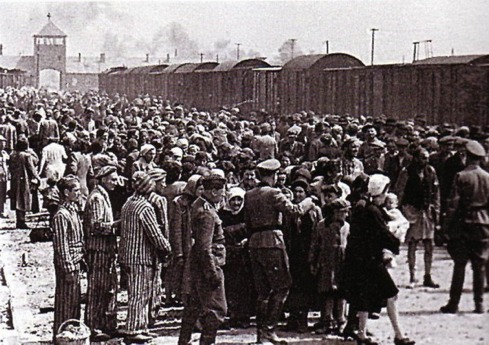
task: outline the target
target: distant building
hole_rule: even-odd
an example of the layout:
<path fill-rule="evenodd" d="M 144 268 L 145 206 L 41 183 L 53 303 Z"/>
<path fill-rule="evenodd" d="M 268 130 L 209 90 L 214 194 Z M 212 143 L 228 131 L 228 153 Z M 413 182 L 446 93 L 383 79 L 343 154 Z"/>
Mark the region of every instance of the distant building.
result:
<path fill-rule="evenodd" d="M 3 55 L 3 48 L 0 43 L 0 69 L 23 71 L 27 80 L 27 84 L 36 87 L 46 86 L 51 88 L 72 91 L 77 90 L 83 92 L 90 90 L 98 90 L 99 84 L 98 77 L 99 73 L 112 67 L 123 66 L 130 67 L 135 66 L 154 65 L 164 62 L 147 54 L 143 57 L 110 57 L 103 53 L 96 57 L 85 57 L 80 53 L 74 57 L 66 55 L 67 35 L 53 23 L 48 13 L 48 22 L 38 33 L 33 35 L 34 51 L 33 56 L 9 56 Z"/>

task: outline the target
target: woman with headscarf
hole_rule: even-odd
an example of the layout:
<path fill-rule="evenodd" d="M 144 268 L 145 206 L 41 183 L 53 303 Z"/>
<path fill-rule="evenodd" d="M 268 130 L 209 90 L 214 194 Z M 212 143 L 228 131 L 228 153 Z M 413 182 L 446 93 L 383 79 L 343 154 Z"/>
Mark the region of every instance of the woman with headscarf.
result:
<path fill-rule="evenodd" d="M 231 327 L 245 328 L 249 326 L 250 318 L 253 314 L 255 302 L 253 295 L 254 290 L 252 277 L 251 266 L 246 239 L 248 236 L 244 221 L 244 214 L 243 210 L 244 202 L 245 190 L 239 187 L 233 187 L 228 192 L 226 205 L 219 212 L 219 216 L 222 221 L 222 225 L 226 242 L 226 264 L 224 268 L 226 298 L 228 303 L 228 313 L 230 318 L 229 322 Z"/>
<path fill-rule="evenodd" d="M 399 290 L 389 274 L 383 259 L 383 250 L 387 249 L 396 254 L 399 253 L 400 242 L 389 230 L 387 224 L 388 217 L 382 207 L 384 203 L 389 188 L 390 180 L 386 175 L 375 174 L 370 177 L 368 184 L 368 192 L 370 199 L 365 203 L 365 207 L 360 208 L 352 213 L 350 232 L 347 243 L 345 258 L 344 280 L 342 288 L 348 302 L 356 308 L 359 325 L 358 332 L 355 336 L 357 343 L 363 345 L 374 345 L 379 344 L 367 336 L 367 322 L 369 313 L 379 313 L 382 307 L 387 306 L 387 312 L 395 333 L 394 345 L 412 345 L 416 343 L 405 336 L 398 321 L 397 305 L 396 301 Z"/>
<path fill-rule="evenodd" d="M 134 162 L 132 166 L 132 175 L 137 171 L 149 172 L 151 170 L 157 168 L 157 166 L 154 160 L 156 156 L 156 149 L 153 145 L 149 144 L 145 144 L 141 147 L 139 159 Z"/>
<path fill-rule="evenodd" d="M 314 277 L 309 269 L 310 265 L 309 261 L 310 255 L 309 256 L 314 230 L 318 222 L 322 219 L 322 215 L 320 207 L 316 205 L 312 209 L 302 216 L 290 218 L 286 220 L 285 242 L 286 242 L 290 263 L 290 271 L 292 278 L 292 285 L 286 305 L 290 311 L 290 315 L 287 324 L 287 330 L 303 333 L 308 332 L 308 325 L 307 320 L 309 308 L 312 304 L 315 291 Z M 292 183 L 291 188 L 293 195 L 293 203 L 298 204 L 309 196 L 310 186 L 308 181 L 304 177 L 299 177 Z"/>
<path fill-rule="evenodd" d="M 172 248 L 172 257 L 165 281 L 165 285 L 167 292 L 167 299 L 174 294 L 176 299 L 181 301 L 186 304 L 188 295 L 191 289 L 190 282 L 190 263 L 188 259 L 192 245 L 190 209 L 192 204 L 203 193 L 202 176 L 195 174 L 190 177 L 187 182 L 180 195 L 176 196 L 169 204 L 169 219 L 170 225 L 169 230 L 169 237 Z"/>

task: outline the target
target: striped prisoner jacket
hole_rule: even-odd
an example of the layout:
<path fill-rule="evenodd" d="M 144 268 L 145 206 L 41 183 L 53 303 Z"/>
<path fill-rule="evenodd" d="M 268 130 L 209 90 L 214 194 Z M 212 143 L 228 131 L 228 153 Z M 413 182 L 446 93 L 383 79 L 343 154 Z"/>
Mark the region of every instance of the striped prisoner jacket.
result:
<path fill-rule="evenodd" d="M 83 234 L 81 221 L 78 213 L 78 209 L 76 205 L 72 203 L 63 203 L 60 206 L 53 219 L 53 230 L 54 234 L 53 238 L 54 258 L 55 267 L 66 273 L 73 272 L 78 269 L 78 263 L 83 259 L 84 251 Z"/>
<path fill-rule="evenodd" d="M 83 219 L 84 230 L 85 234 L 86 248 L 89 251 L 111 252 L 115 251 L 117 244 L 115 235 L 112 230 L 113 214 L 109 196 L 106 190 L 102 186 L 97 185 L 88 197 L 86 201 Z M 98 224 L 98 229 L 95 228 L 95 224 Z"/>
<path fill-rule="evenodd" d="M 169 242 L 164 236 L 159 227 L 154 209 L 146 198 L 141 195 L 135 194 L 127 200 L 122 209 L 121 214 L 121 238 L 119 250 L 119 260 L 121 264 L 130 265 L 155 265 L 157 256 L 167 255 L 171 251 Z"/>
<path fill-rule="evenodd" d="M 162 233 L 168 240 L 169 236 L 168 215 L 168 206 L 167 199 L 163 196 L 160 195 L 153 191 L 148 198 L 148 200 L 153 207 L 155 211 L 156 217 Z"/>

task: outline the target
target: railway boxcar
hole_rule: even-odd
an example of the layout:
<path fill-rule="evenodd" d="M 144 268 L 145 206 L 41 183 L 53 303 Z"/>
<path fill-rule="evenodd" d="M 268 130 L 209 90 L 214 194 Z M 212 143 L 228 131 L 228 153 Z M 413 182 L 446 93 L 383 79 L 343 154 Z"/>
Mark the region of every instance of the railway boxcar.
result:
<path fill-rule="evenodd" d="M 126 94 L 123 76 L 123 72 L 128 68 L 121 66 L 119 67 L 115 67 L 110 69 L 103 72 L 99 75 L 99 83 L 102 83 L 102 86 L 99 85 L 99 90 L 104 91 L 109 95 L 113 95 L 117 93 Z"/>
<path fill-rule="evenodd" d="M 216 62 L 204 62 L 202 63 L 187 64 L 174 71 L 174 76 L 179 84 L 178 93 L 178 100 L 186 105 L 190 107 L 202 107 L 202 97 L 205 97 L 207 92 L 206 87 L 206 81 L 203 77 L 204 74 L 200 72 L 211 71 L 220 64 Z"/>
<path fill-rule="evenodd" d="M 269 112 L 276 113 L 280 112 L 281 97 L 279 87 L 279 80 L 282 67 L 277 67 L 259 68 L 253 69 L 253 109 L 264 109 Z"/>
<path fill-rule="evenodd" d="M 408 119 L 420 114 L 425 115 L 429 123 L 436 124 L 443 122 L 449 122 L 471 124 L 488 124 L 489 94 L 489 73 L 488 56 L 468 56 L 440 57 L 417 61 L 413 64 L 368 66 L 363 68 L 325 69 L 321 74 L 321 88 L 324 93 L 322 112 L 336 114 L 348 114 L 377 116 L 384 115 L 400 119 Z"/>
<path fill-rule="evenodd" d="M 157 96 L 161 95 L 161 86 L 159 83 L 159 77 L 162 71 L 166 69 L 169 65 L 165 64 L 161 64 L 155 66 L 149 71 L 147 76 L 148 80 L 148 93 L 153 96 Z"/>
<path fill-rule="evenodd" d="M 341 53 L 334 53 L 332 54 L 320 54 L 299 56 L 291 60 L 284 65 L 280 73 L 279 84 L 280 82 L 280 108 L 282 113 L 291 113 L 303 110 L 311 110 L 317 112 L 323 112 L 323 108 L 325 95 L 321 83 L 321 72 L 327 68 L 363 67 L 364 65 L 360 60 L 350 55 Z"/>
<path fill-rule="evenodd" d="M 238 105 L 244 111 L 248 111 L 252 109 L 253 102 L 253 69 L 258 68 L 271 67 L 268 63 L 261 59 L 247 59 L 239 61 L 228 61 L 222 63 L 209 72 L 207 72 L 205 77 L 208 82 L 208 87 L 209 93 L 208 102 L 209 109 L 217 110 L 221 107 L 225 107 L 230 108 Z"/>

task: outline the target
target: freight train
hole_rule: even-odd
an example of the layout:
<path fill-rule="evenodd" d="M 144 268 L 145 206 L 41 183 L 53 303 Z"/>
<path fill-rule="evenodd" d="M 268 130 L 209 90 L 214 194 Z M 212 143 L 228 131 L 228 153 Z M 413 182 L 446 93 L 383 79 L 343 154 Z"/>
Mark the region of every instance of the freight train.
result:
<path fill-rule="evenodd" d="M 489 125 L 489 55 L 478 55 L 435 57 L 404 64 L 366 66 L 359 59 L 344 53 L 299 55 L 282 66 L 272 66 L 262 59 L 248 59 L 239 61 L 190 63 L 133 67 L 116 67 L 99 73 L 99 90 L 110 94 L 126 94 L 130 99 L 142 95 L 160 96 L 173 102 L 181 102 L 189 107 L 210 110 L 237 106 L 244 112 L 264 109 L 270 113 L 285 115 L 304 110 L 325 114 L 378 116 L 382 115 L 399 119 L 408 119 L 423 114 L 431 124 L 440 124 L 444 122 L 472 125 Z M 7 73 L 0 74 L 0 87 L 23 85 L 17 71 L 15 75 Z"/>
<path fill-rule="evenodd" d="M 239 106 L 245 111 L 264 109 L 276 114 L 289 114 L 303 110 L 311 110 L 317 113 L 377 116 L 382 115 L 399 119 L 407 119 L 423 114 L 432 125 L 444 122 L 489 125 L 489 55 L 434 57 L 407 64 L 400 64 L 365 66 L 360 60 L 348 54 L 336 53 L 332 54 L 305 55 L 294 58 L 282 66 L 271 66 L 260 58 L 220 63 L 206 62 L 110 69 L 99 74 L 99 88 L 110 94 L 117 93 L 135 97 L 141 94 L 157 95 L 169 100 L 182 102 L 188 106 L 204 109 L 215 110 L 223 106 Z"/>

